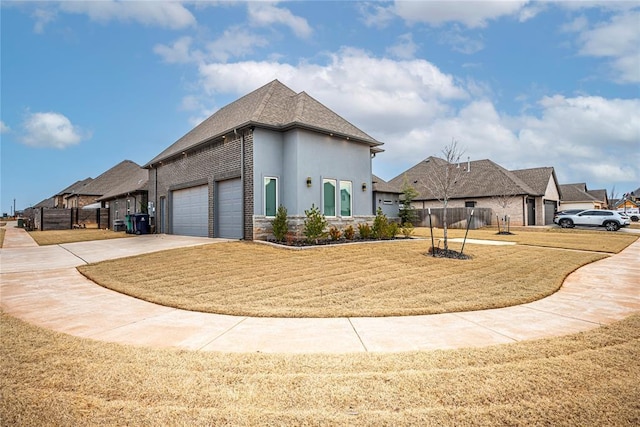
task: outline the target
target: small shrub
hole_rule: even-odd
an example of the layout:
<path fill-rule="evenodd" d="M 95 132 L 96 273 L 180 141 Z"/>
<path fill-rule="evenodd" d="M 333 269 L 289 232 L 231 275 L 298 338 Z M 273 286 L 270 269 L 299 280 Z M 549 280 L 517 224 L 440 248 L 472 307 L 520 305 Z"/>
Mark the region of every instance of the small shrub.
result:
<path fill-rule="evenodd" d="M 381 208 L 378 208 L 373 224 L 372 229 L 372 237 L 378 239 L 389 238 L 385 236 L 387 236 L 388 230 L 388 226 L 389 224 L 388 219 L 384 213 L 383 213 Z"/>
<path fill-rule="evenodd" d="M 314 242 L 317 244 L 319 239 L 325 237 L 326 235 L 325 229 L 327 225 L 326 218 L 313 203 L 310 210 L 305 210 L 306 219 L 304 221 L 304 229 L 303 233 L 309 242 Z"/>
<path fill-rule="evenodd" d="M 401 228 L 402 233 L 405 238 L 409 238 L 413 233 L 414 231 L 414 227 L 412 223 L 410 222 L 406 222 L 402 224 L 402 230 Z"/>
<path fill-rule="evenodd" d="M 342 233 L 338 228 L 334 226 L 335 227 L 331 227 L 329 231 L 329 235 L 331 240 L 336 241 L 340 239 L 342 235 Z"/>
<path fill-rule="evenodd" d="M 353 240 L 355 237 L 355 231 L 352 225 L 349 225 L 349 226 L 345 228 L 344 233 L 343 232 L 345 238 L 348 240 Z"/>
<path fill-rule="evenodd" d="M 383 232 L 384 236 L 383 238 L 389 239 L 393 239 L 398 233 L 400 227 L 398 223 L 394 222 L 390 222 L 387 226 L 384 233 Z"/>
<path fill-rule="evenodd" d="M 370 239 L 372 235 L 372 231 L 371 226 L 367 223 L 360 223 L 362 224 L 358 224 L 358 230 L 360 238 L 365 239 Z"/>
<path fill-rule="evenodd" d="M 272 222 L 273 233 L 275 237 L 276 241 L 281 242 L 285 239 L 288 231 L 288 226 L 287 209 L 282 205 L 280 205 L 277 210 L 276 216 Z"/>

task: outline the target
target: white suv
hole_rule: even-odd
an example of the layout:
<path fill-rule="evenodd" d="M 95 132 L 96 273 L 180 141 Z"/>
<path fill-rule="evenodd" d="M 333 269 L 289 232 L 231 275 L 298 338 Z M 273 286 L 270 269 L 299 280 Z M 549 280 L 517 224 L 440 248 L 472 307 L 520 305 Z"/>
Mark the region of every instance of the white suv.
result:
<path fill-rule="evenodd" d="M 575 226 L 581 226 L 604 227 L 609 231 L 616 231 L 622 227 L 630 226 L 630 221 L 629 217 L 620 212 L 608 210 L 586 210 L 575 214 L 565 215 L 560 215 L 554 219 L 554 222 L 563 228 L 571 228 Z"/>

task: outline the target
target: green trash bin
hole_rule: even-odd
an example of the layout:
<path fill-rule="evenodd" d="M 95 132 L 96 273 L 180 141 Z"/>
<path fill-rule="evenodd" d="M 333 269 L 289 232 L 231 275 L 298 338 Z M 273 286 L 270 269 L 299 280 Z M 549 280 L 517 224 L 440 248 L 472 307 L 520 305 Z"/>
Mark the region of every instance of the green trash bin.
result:
<path fill-rule="evenodd" d="M 134 220 L 133 215 L 126 215 L 125 217 L 126 233 L 131 234 L 135 233 L 134 232 Z"/>
<path fill-rule="evenodd" d="M 22 218 L 18 218 L 17 221 L 17 227 L 20 228 L 24 228 L 24 219 Z"/>

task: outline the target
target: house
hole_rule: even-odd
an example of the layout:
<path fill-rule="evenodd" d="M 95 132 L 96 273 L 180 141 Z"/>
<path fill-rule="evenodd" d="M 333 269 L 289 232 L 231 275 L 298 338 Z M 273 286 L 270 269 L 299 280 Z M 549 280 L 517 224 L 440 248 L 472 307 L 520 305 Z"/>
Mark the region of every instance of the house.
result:
<path fill-rule="evenodd" d="M 509 217 L 511 225 L 540 225 L 551 224 L 560 199 L 557 180 L 553 167 L 547 167 L 510 171 L 488 159 L 451 164 L 441 158 L 429 157 L 391 180 L 390 184 L 400 189 L 405 178 L 416 190 L 419 195 L 413 199 L 412 206 L 417 209 L 438 208 L 443 206 L 433 191 L 434 185 L 429 180 L 429 176 L 442 176 L 447 168 L 460 179 L 452 183 L 448 191 L 448 207 L 492 208 L 494 215 Z"/>
<path fill-rule="evenodd" d="M 331 225 L 343 227 L 372 219 L 372 179 L 371 160 L 382 144 L 304 92 L 297 93 L 279 81 L 274 80 L 220 109 L 143 166 L 149 170 L 149 200 L 155 207 L 156 232 L 164 233 L 253 240 L 268 238 L 277 208 L 281 205 L 287 209 L 290 228 L 300 231 L 307 210 L 314 206 L 318 207 Z"/>
<path fill-rule="evenodd" d="M 125 215 L 139 213 L 149 213 L 148 204 L 148 170 L 136 165 L 138 167 L 132 167 L 122 168 L 122 172 L 117 183 L 113 186 L 101 197 L 97 199 L 101 206 L 109 209 L 109 217 L 111 220 L 111 225 L 113 228 L 113 221 L 125 219 Z"/>
<path fill-rule="evenodd" d="M 99 208 L 101 203 L 97 201 L 104 195 L 109 193 L 119 186 L 122 182 L 123 177 L 129 176 L 129 174 L 134 173 L 141 167 L 130 160 L 124 160 L 89 182 L 85 185 L 80 186 L 64 196 L 64 206 L 67 208 L 84 208 L 92 205 Z"/>
<path fill-rule="evenodd" d="M 606 190 L 588 190 L 586 183 L 575 183 L 573 184 L 564 184 L 560 185 L 560 189 L 562 196 L 560 203 L 560 210 L 577 209 L 607 209 L 609 205 L 609 201 L 607 195 Z"/>
<path fill-rule="evenodd" d="M 67 197 L 76 194 L 80 194 L 82 188 L 92 181 L 93 179 L 89 177 L 83 180 L 77 181 L 68 187 L 53 196 L 53 207 L 58 208 L 68 208 L 67 203 Z"/>
<path fill-rule="evenodd" d="M 402 190 L 397 188 L 375 175 L 372 175 L 372 191 L 373 195 L 372 202 L 372 207 L 374 214 L 380 208 L 385 215 L 390 218 L 394 218 L 399 217 L 400 205 L 400 195 L 402 194 Z"/>

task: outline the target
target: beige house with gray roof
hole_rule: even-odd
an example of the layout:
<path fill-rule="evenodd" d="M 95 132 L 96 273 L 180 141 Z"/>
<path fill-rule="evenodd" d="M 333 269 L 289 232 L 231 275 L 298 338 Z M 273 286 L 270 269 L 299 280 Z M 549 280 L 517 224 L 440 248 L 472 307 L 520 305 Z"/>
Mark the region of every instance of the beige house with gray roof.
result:
<path fill-rule="evenodd" d="M 272 221 L 280 204 L 286 208 L 292 228 L 299 228 L 304 218 L 304 212 L 314 206 L 318 207 L 331 224 L 341 227 L 372 219 L 372 179 L 371 160 L 382 144 L 304 92 L 298 93 L 275 80 L 222 108 L 148 162 L 144 167 L 149 170 L 149 198 L 157 232 L 199 236 L 234 238 L 251 240 L 268 238 Z"/>
<path fill-rule="evenodd" d="M 557 210 L 560 194 L 553 167 L 545 167 L 510 171 L 488 159 L 464 162 L 455 165 L 449 164 L 441 158 L 429 157 L 391 180 L 389 183 L 400 189 L 405 178 L 419 193 L 412 204 L 415 209 L 440 208 L 442 204 L 433 192 L 427 176 L 448 167 L 461 171 L 460 178 L 450 189 L 448 207 L 489 208 L 493 210 L 493 217 L 509 217 L 511 225 L 541 225 L 552 224 L 554 214 Z"/>
<path fill-rule="evenodd" d="M 560 204 L 560 210 L 577 209 L 607 209 L 609 204 L 606 190 L 602 189 L 594 190 L 588 190 L 586 183 L 574 183 L 572 184 L 564 184 L 560 185 L 560 189 L 562 196 Z"/>

